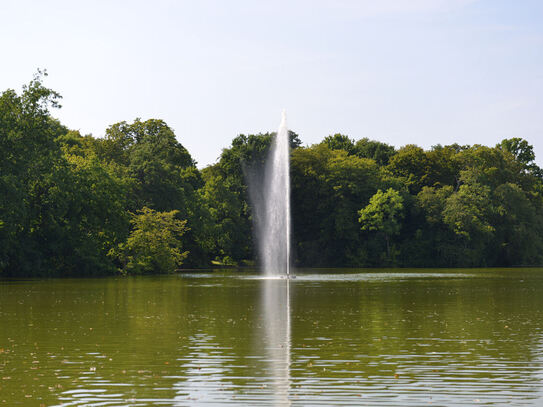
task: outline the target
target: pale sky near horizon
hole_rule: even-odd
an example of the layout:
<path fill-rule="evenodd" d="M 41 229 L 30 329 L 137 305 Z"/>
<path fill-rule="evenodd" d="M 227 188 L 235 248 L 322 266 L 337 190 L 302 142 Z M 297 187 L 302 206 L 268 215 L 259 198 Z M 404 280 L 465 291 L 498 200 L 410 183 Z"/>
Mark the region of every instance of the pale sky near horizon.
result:
<path fill-rule="evenodd" d="M 339 132 L 355 139 L 366 137 L 398 146 L 413 143 L 425 148 L 438 144 L 481 144 L 493 146 L 504 138 L 523 137 L 534 146 L 538 164 L 543 167 L 543 0 L 292 0 L 288 1 L 228 0 L 79 1 L 71 0 L 0 0 L 0 45 L 1 59 L 0 91 L 10 88 L 18 90 L 31 79 L 37 68 L 46 68 L 49 74 L 45 84 L 63 94 L 62 109 L 53 113 L 68 127 L 101 137 L 108 125 L 125 120 L 160 118 L 167 122 L 201 167 L 213 163 L 236 135 L 277 130 L 282 109 L 287 109 L 289 127 L 298 133 L 304 145 L 320 142 L 325 136 Z"/>

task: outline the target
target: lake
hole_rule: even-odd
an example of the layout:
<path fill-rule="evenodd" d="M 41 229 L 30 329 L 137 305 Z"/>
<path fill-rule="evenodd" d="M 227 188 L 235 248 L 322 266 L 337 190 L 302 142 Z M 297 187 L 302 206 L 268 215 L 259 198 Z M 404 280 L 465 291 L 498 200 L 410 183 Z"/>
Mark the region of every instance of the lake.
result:
<path fill-rule="evenodd" d="M 543 406 L 543 269 L 490 269 L 298 270 L 296 280 L 261 279 L 253 272 L 217 272 L 121 278 L 0 281 L 0 405 L 58 406 L 239 405 L 473 406 Z"/>

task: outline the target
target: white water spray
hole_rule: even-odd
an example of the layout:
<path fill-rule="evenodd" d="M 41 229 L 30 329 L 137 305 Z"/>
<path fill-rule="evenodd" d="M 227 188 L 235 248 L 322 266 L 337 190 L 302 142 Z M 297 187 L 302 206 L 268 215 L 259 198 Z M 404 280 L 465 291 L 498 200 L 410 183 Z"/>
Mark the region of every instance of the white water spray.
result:
<path fill-rule="evenodd" d="M 262 226 L 259 232 L 259 243 L 262 263 L 265 275 L 273 275 L 290 277 L 290 250 L 291 230 L 290 207 L 290 164 L 289 133 L 287 128 L 285 111 L 283 110 L 281 124 L 273 141 L 265 169 L 263 190 L 262 215 Z"/>

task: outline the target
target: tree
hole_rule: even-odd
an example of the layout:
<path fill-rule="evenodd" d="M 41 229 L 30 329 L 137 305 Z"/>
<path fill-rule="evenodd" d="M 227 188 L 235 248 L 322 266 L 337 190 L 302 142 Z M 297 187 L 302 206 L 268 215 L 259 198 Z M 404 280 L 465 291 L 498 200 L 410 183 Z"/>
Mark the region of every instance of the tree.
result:
<path fill-rule="evenodd" d="M 238 263 L 245 259 L 249 259 L 252 251 L 251 225 L 246 213 L 246 205 L 236 188 L 232 188 L 231 181 L 221 170 L 218 164 L 204 169 L 202 173 L 205 184 L 200 190 L 201 200 L 209 212 L 210 218 L 207 229 L 208 245 L 211 258 L 222 263 Z"/>
<path fill-rule="evenodd" d="M 187 231 L 186 222 L 176 219 L 178 211 L 174 210 L 169 212 L 159 212 L 143 206 L 136 214 L 132 214 L 131 224 L 133 228 L 126 242 L 119 244 L 118 248 L 112 250 L 109 255 L 116 258 L 121 262 L 121 271 L 126 274 L 170 273 L 180 266 L 188 255 L 188 251 L 182 251 L 181 236 Z"/>
<path fill-rule="evenodd" d="M 23 92 L 19 96 L 14 90 L 8 89 L 0 95 L 0 162 L 0 220 L 4 226 L 0 229 L 0 271 L 14 275 L 25 275 L 42 272 L 41 262 L 46 259 L 39 242 L 38 235 L 43 226 L 42 205 L 49 192 L 48 185 L 52 181 L 51 173 L 62 161 L 61 152 L 54 140 L 67 130 L 50 116 L 49 109 L 59 107 L 60 94 L 43 86 L 42 82 L 47 75 L 45 71 L 38 71 L 33 80 L 23 87 Z"/>
<path fill-rule="evenodd" d="M 137 119 L 132 123 L 122 122 L 112 125 L 107 129 L 105 138 L 96 147 L 96 152 L 105 165 L 116 167 L 119 173 L 128 180 L 132 188 L 127 204 L 127 209 L 132 211 L 145 206 L 161 211 L 177 210 L 180 218 L 186 219 L 188 227 L 185 237 L 185 247 L 192 253 L 187 261 L 192 267 L 204 266 L 209 263 L 208 248 L 207 224 L 209 215 L 198 191 L 204 184 L 201 175 L 188 151 L 177 139 L 172 129 L 161 119 L 151 119 L 144 121 Z"/>
<path fill-rule="evenodd" d="M 475 184 L 465 184 L 460 187 L 459 191 L 453 194 L 447 199 L 445 207 L 443 211 L 444 220 L 458 236 L 462 236 L 468 240 L 483 236 L 493 234 L 494 228 L 488 223 L 488 206 L 490 189 L 484 186 Z"/>
<path fill-rule="evenodd" d="M 355 143 L 354 150 L 354 154 L 362 158 L 370 158 L 376 161 L 377 164 L 381 166 L 386 166 L 389 162 L 391 157 L 397 153 L 394 147 L 382 142 L 371 140 L 364 138 L 359 140 Z"/>
<path fill-rule="evenodd" d="M 350 139 L 348 136 L 340 134 L 341 133 L 336 133 L 336 134 L 325 137 L 322 143 L 332 150 L 344 150 L 350 155 L 355 153 L 355 149 L 354 140 Z"/>
<path fill-rule="evenodd" d="M 12 91 L 5 91 L 0 98 L 0 148 L 5 159 L 0 164 L 0 219 L 3 223 L 0 233 L 0 269 L 7 274 L 20 276 L 37 275 L 80 275 L 103 274 L 114 269 L 107 255 L 109 250 L 126 237 L 128 225 L 125 213 L 126 188 L 119 179 L 107 171 L 89 150 L 90 141 L 75 132 L 71 132 L 50 116 L 49 107 L 59 107 L 57 100 L 61 96 L 41 85 L 45 74 L 39 74 L 24 89 L 20 96 Z"/>
<path fill-rule="evenodd" d="M 401 227 L 401 221 L 404 216 L 403 209 L 404 211 L 403 198 L 396 190 L 390 188 L 385 192 L 378 190 L 370 199 L 369 204 L 358 212 L 360 216 L 359 221 L 362 230 L 369 231 L 374 231 L 382 233 L 386 242 L 387 258 L 391 260 L 390 238 L 395 235 L 399 234 Z"/>
<path fill-rule="evenodd" d="M 503 139 L 500 144 L 497 145 L 497 147 L 510 153 L 514 156 L 517 161 L 525 165 L 527 165 L 534 161 L 535 155 L 533 151 L 533 147 L 525 140 L 520 138 Z"/>
<path fill-rule="evenodd" d="M 493 209 L 490 204 L 490 187 L 479 184 L 474 183 L 470 184 L 464 184 L 460 186 L 459 190 L 448 197 L 443 210 L 443 220 L 450 230 L 454 232 L 457 238 L 456 244 L 458 265 L 471 266 L 484 266 L 488 265 L 489 254 L 487 250 L 494 236 L 495 228 L 490 222 Z"/>
<path fill-rule="evenodd" d="M 543 231 L 543 218 L 529 198 L 527 193 L 515 184 L 507 183 L 501 185 L 493 191 L 491 199 L 494 210 L 492 215 L 495 228 L 495 260 L 496 264 L 511 265 L 540 264 L 543 258 L 543 253 L 541 252 Z"/>
<path fill-rule="evenodd" d="M 36 239 L 40 242 L 39 247 L 45 258 L 43 262 L 46 274 L 78 275 L 99 275 L 114 271 L 114 265 L 107 256 L 108 252 L 128 235 L 128 217 L 125 208 L 127 189 L 123 181 L 108 173 L 96 158 L 66 155 L 66 162 L 53 168 L 52 174 L 43 181 L 47 191 L 40 205 L 40 226 L 35 233 Z"/>
<path fill-rule="evenodd" d="M 509 139 L 504 139 L 497 147 L 512 154 L 518 163 L 519 162 L 528 173 L 542 180 L 543 180 L 543 170 L 534 162 L 535 158 L 535 154 L 533 150 L 533 146 L 529 144 L 526 140 L 519 138 L 513 138 Z"/>
<path fill-rule="evenodd" d="M 415 145 L 406 145 L 398 150 L 396 154 L 391 157 L 389 163 L 386 168 L 395 176 L 401 178 L 412 194 L 415 194 L 419 192 L 423 186 L 429 186 L 427 180 L 429 172 L 430 162 L 425 151 L 421 148 Z"/>
<path fill-rule="evenodd" d="M 203 170 L 205 185 L 201 191 L 202 200 L 208 209 L 215 224 L 211 229 L 214 243 L 213 255 L 218 261 L 232 263 L 239 263 L 245 260 L 249 260 L 254 256 L 253 231 L 253 220 L 258 216 L 252 207 L 251 200 L 256 200 L 262 192 L 263 176 L 266 159 L 275 133 L 263 133 L 265 134 L 240 135 L 234 138 L 229 148 L 223 149 L 219 162 Z M 289 131 L 290 148 L 294 150 L 300 147 L 301 141 L 296 133 Z"/>
<path fill-rule="evenodd" d="M 161 120 L 151 119 L 143 122 L 136 118 L 133 124 L 126 126 L 123 131 L 135 141 L 129 150 L 129 175 L 137 181 L 135 194 L 138 199 L 138 205 L 144 205 L 152 207 L 160 211 L 185 208 L 189 203 L 192 186 L 187 185 L 181 176 L 181 172 L 188 167 L 195 167 L 195 164 L 187 150 L 177 141 L 175 135 L 166 123 Z"/>
<path fill-rule="evenodd" d="M 308 148 L 301 148 L 294 150 L 291 157 L 292 213 L 294 240 L 296 244 L 297 260 L 302 264 L 323 266 L 360 265 L 360 259 L 365 256 L 359 251 L 362 244 L 360 238 L 361 232 L 357 225 L 357 213 L 361 201 L 366 203 L 376 190 L 379 183 L 379 174 L 377 165 L 373 160 L 350 155 L 345 150 L 331 150 L 324 144 L 318 144 Z"/>

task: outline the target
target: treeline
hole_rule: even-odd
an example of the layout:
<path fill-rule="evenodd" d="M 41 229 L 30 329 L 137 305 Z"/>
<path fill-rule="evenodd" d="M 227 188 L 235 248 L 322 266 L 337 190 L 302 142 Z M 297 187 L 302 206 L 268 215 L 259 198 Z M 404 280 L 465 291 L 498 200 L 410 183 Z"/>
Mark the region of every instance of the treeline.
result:
<path fill-rule="evenodd" d="M 235 265 L 253 264 L 256 257 L 247 180 L 259 176 L 274 134 L 270 133 L 236 137 L 229 148 L 224 149 L 217 163 L 200 170 L 187 150 L 177 140 L 172 130 L 161 120 L 122 122 L 108 127 L 103 138 L 82 135 L 65 127 L 51 116 L 50 108 L 59 107 L 60 95 L 42 85 L 43 74 L 38 74 L 19 94 L 11 89 L 3 92 L 0 98 L 0 276 L 100 275 L 110 273 L 168 273 L 180 267 L 205 267 L 214 264 Z M 291 132 L 291 161 L 294 258 L 295 266 L 422 266 L 427 267 L 535 265 L 543 263 L 543 171 L 534 163 L 533 147 L 520 138 L 507 139 L 496 146 L 435 146 L 428 151 L 411 144 L 398 149 L 366 138 L 356 141 L 340 134 L 327 137 L 319 144 L 304 148 L 297 134 Z"/>

